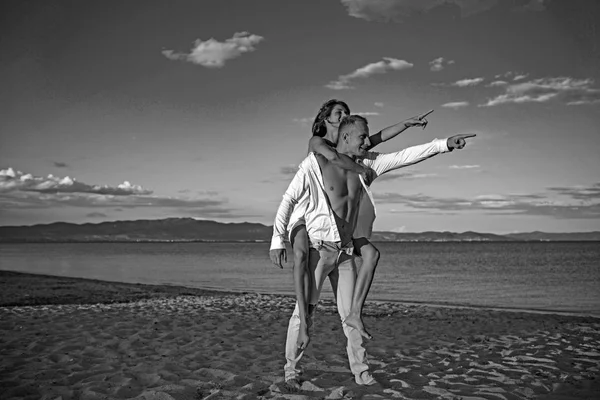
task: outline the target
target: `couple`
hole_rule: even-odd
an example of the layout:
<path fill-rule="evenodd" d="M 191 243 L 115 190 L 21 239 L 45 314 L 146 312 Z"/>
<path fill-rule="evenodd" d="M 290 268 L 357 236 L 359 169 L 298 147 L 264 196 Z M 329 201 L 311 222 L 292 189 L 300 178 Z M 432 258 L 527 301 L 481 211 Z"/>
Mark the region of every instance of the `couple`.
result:
<path fill-rule="evenodd" d="M 370 374 L 362 337 L 370 337 L 362 322 L 361 313 L 379 257 L 379 251 L 368 241 L 376 215 L 370 185 L 378 176 L 394 169 L 420 162 L 437 154 L 464 147 L 465 139 L 476 135 L 457 135 L 450 138 L 412 147 L 396 153 L 382 154 L 368 151 L 377 144 L 390 139 L 412 126 L 425 126 L 427 113 L 401 122 L 369 137 L 368 120 L 358 115 L 351 115 L 348 106 L 339 100 L 329 100 L 320 110 L 313 125 L 313 136 L 309 144 L 309 155 L 303 162 L 284 195 L 276 216 L 270 254 L 271 260 L 280 267 L 286 258 L 285 239 L 289 231 L 294 254 L 294 275 L 297 303 L 289 322 L 286 347 L 285 381 L 288 385 L 298 388 L 300 384 L 298 377 L 300 371 L 296 367 L 309 340 L 308 332 L 325 278 L 329 276 L 335 296 L 345 335 L 348 339 L 347 350 L 351 369 L 357 384 L 368 385 L 376 383 Z M 355 256 L 363 256 L 363 265 L 356 276 Z"/>

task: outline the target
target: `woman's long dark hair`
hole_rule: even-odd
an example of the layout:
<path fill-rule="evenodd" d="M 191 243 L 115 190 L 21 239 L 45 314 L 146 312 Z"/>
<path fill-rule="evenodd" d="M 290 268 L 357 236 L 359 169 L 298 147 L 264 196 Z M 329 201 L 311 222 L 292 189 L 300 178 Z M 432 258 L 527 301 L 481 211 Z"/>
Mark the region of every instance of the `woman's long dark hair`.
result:
<path fill-rule="evenodd" d="M 325 120 L 329 117 L 333 109 L 336 105 L 340 105 L 345 108 L 346 114 L 348 115 L 350 114 L 350 110 L 347 104 L 340 100 L 335 99 L 331 99 L 324 103 L 321 107 L 314 121 L 312 126 L 312 130 L 313 136 L 318 136 L 323 137 L 326 135 L 327 131 L 325 124 Z"/>

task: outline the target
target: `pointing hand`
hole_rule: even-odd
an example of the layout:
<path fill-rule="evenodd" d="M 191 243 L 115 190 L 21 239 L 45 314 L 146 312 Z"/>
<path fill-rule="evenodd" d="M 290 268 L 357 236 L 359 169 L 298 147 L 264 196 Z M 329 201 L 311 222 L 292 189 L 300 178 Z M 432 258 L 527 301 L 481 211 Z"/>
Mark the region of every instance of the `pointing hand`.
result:
<path fill-rule="evenodd" d="M 425 118 L 435 110 L 432 109 L 427 112 L 414 117 L 408 119 L 404 121 L 405 127 L 421 126 L 424 130 L 427 125 L 429 121 Z"/>
<path fill-rule="evenodd" d="M 447 145 L 449 150 L 451 151 L 454 149 L 463 149 L 466 144 L 466 143 L 465 139 L 469 138 L 474 137 L 477 135 L 475 134 L 460 134 L 451 137 L 447 139 Z"/>

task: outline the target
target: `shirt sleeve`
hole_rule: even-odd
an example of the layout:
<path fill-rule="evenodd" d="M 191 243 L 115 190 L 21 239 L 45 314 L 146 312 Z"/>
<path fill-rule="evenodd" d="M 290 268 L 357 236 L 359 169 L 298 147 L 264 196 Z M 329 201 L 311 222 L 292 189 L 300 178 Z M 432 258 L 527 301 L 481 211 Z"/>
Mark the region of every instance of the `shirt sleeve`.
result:
<path fill-rule="evenodd" d="M 276 215 L 273 228 L 273 233 L 270 250 L 279 249 L 285 249 L 285 244 L 288 224 L 295 206 L 308 189 L 305 169 L 301 166 L 284 194 Z"/>
<path fill-rule="evenodd" d="M 383 174 L 392 170 L 418 163 L 441 153 L 449 152 L 446 139 L 434 139 L 432 142 L 407 148 L 401 151 L 392 153 L 385 153 L 369 152 L 367 156 L 362 160 L 364 165 L 372 169 L 372 173 L 367 174 L 368 185 L 370 185 L 374 179 Z"/>

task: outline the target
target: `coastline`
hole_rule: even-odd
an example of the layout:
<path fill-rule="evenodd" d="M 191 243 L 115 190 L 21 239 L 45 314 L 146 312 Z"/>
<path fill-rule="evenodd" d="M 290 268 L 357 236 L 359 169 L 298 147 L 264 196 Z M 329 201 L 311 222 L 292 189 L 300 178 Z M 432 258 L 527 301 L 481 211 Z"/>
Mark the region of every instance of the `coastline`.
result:
<path fill-rule="evenodd" d="M 299 392 L 290 391 L 282 382 L 283 346 L 288 319 L 294 304 L 293 296 L 244 292 L 227 292 L 167 285 L 145 285 L 0 271 L 0 376 L 1 398 L 50 398 L 77 399 L 124 398 L 147 399 L 209 399 L 226 398 L 249 399 L 377 398 L 572 399 L 600 398 L 600 321 L 594 317 L 541 312 L 398 302 L 367 302 L 364 320 L 375 339 L 366 343 L 374 375 L 381 384 L 376 387 L 360 387 L 354 383 L 345 358 L 345 342 L 333 300 L 324 298 L 319 307 L 312 346 L 307 352 L 303 385 Z"/>
<path fill-rule="evenodd" d="M 45 301 L 49 304 L 61 304 L 66 301 L 77 301 L 77 295 L 58 292 L 54 289 L 52 297 L 38 293 L 29 299 L 20 291 L 13 290 L 26 284 L 33 285 L 42 284 L 42 286 L 34 286 L 36 291 L 45 288 L 48 284 L 77 286 L 85 288 L 86 294 L 80 299 L 86 302 L 95 301 L 89 297 L 94 295 L 93 286 L 111 285 L 122 290 L 114 292 L 120 296 L 125 292 L 130 292 L 129 297 L 105 299 L 106 293 L 97 294 L 99 302 L 107 301 L 111 302 L 128 301 L 151 297 L 182 295 L 209 296 L 226 295 L 244 295 L 248 294 L 280 296 L 288 298 L 294 298 L 294 294 L 283 291 L 262 291 L 258 290 L 226 289 L 215 287 L 195 287 L 172 284 L 158 284 L 132 283 L 85 278 L 22 272 L 16 271 L 0 270 L 0 307 L 9 306 L 35 305 Z M 502 307 L 442 302 L 434 302 L 380 299 L 367 300 L 367 303 L 373 305 L 395 304 L 407 307 L 418 306 L 437 308 L 466 309 L 477 311 L 492 311 L 549 315 L 600 319 L 600 314 L 584 312 L 516 307 Z M 323 293 L 322 300 L 331 300 L 330 293 Z M 4 279 L 11 279 L 12 283 L 6 286 Z M 20 279 L 24 281 L 20 283 L 15 281 Z"/>

